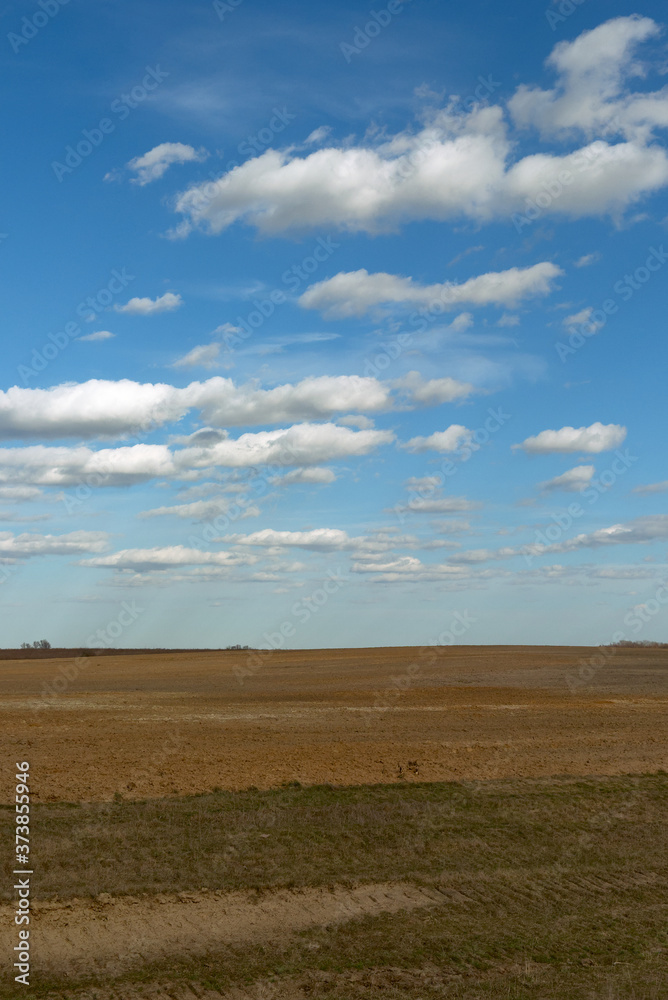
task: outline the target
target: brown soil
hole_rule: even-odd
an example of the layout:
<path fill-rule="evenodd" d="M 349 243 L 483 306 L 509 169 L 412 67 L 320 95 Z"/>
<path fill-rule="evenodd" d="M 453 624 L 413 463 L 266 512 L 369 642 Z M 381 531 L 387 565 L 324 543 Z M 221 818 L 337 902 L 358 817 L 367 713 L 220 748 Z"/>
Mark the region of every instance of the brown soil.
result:
<path fill-rule="evenodd" d="M 34 800 L 103 800 L 114 796 L 145 797 L 203 792 L 216 788 L 274 787 L 284 782 L 350 784 L 461 779 L 652 772 L 668 766 L 668 649 L 617 650 L 594 672 L 589 683 L 570 684 L 596 649 L 565 647 L 452 647 L 430 660 L 433 651 L 405 648 L 272 652 L 257 669 L 245 652 L 176 653 L 0 663 L 0 735 L 17 760 L 29 760 Z M 13 801 L 13 774 L 2 775 L 1 802 Z"/>
<path fill-rule="evenodd" d="M 193 958 L 225 945 L 272 943 L 309 927 L 328 926 L 368 915 L 406 911 L 428 906 L 489 907 L 504 899 L 523 900 L 528 904 L 539 895 L 564 904 L 589 896 L 601 898 L 633 887 L 658 886 L 664 891 L 667 885 L 664 873 L 637 871 L 603 876 L 587 872 L 581 875 L 559 871 L 525 872 L 514 869 L 486 875 L 454 877 L 446 883 L 423 886 L 401 883 L 368 884 L 351 888 L 339 887 L 228 893 L 197 891 L 168 895 L 114 898 L 103 894 L 94 901 L 41 902 L 33 904 L 34 972 L 70 977 L 85 975 L 117 976 L 135 968 L 185 953 Z M 10 940 L 0 951 L 8 966 L 12 966 Z M 12 907 L 0 906 L 0 918 L 11 919 Z"/>
<path fill-rule="evenodd" d="M 65 903 L 42 903 L 33 905 L 34 918 L 35 972 L 46 972 L 69 976 L 81 974 L 119 975 L 128 969 L 183 953 L 195 956 L 220 945 L 270 941 L 311 926 L 332 924 L 369 914 L 402 910 L 444 902 L 448 897 L 437 890 L 405 884 L 386 883 L 349 889 L 314 888 L 276 891 L 266 894 L 183 892 L 176 896 L 101 898 L 92 903 L 73 899 Z M 13 911 L 8 906 L 0 908 L 0 913 L 9 920 Z M 4 956 L 7 968 L 11 966 L 11 947 Z"/>

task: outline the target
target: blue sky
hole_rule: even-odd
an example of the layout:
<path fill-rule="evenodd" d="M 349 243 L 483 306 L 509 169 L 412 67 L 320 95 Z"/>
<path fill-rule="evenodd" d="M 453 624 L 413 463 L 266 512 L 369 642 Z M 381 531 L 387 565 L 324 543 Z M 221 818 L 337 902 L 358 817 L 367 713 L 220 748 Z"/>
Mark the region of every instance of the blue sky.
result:
<path fill-rule="evenodd" d="M 43 637 L 58 645 L 178 646 L 279 645 L 294 647 L 425 644 L 430 642 L 594 644 L 615 638 L 666 639 L 667 536 L 665 287 L 668 270 L 668 48 L 664 5 L 609 2 L 444 5 L 430 0 L 375 5 L 302 3 L 42 2 L 3 5 L 2 70 L 11 95 L 1 110 L 6 141 L 2 233 L 4 382 L 0 399 L 0 542 L 4 647 Z"/>

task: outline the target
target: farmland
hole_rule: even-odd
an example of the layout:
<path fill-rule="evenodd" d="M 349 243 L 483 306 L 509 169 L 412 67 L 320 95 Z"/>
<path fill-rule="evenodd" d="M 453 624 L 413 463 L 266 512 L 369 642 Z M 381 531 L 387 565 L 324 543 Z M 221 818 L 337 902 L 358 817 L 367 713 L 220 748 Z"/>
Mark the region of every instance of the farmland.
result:
<path fill-rule="evenodd" d="M 592 662 L 592 649 L 565 647 L 454 647 L 437 651 L 408 648 L 278 652 L 252 661 L 252 651 L 173 652 L 66 659 L 7 660 L 0 665 L 0 721 L 11 758 L 30 761 L 33 809 L 34 995 L 46 997 L 247 997 L 264 998 L 393 996 L 414 998 L 543 997 L 660 998 L 665 977 L 668 657 L 666 649 L 614 649 Z M 13 822 L 12 773 L 4 774 L 2 822 Z M 11 890 L 1 908 L 11 913 Z M 19 995 L 7 984 L 2 997 Z"/>

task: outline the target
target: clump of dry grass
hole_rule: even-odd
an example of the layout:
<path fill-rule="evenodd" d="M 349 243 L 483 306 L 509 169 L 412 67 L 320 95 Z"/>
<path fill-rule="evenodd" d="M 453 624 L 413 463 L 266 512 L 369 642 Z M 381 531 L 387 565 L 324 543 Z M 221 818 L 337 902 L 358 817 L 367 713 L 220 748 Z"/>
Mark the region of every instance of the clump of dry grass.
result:
<path fill-rule="evenodd" d="M 412 783 L 346 788 L 292 786 L 265 792 L 254 790 L 143 802 L 41 805 L 34 807 L 35 898 L 189 890 L 281 887 L 399 880 L 447 885 L 453 891 L 446 904 L 394 915 L 385 914 L 309 930 L 281 943 L 221 949 L 202 960 L 174 961 L 147 967 L 116 982 L 33 983 L 33 997 L 80 999 L 142 998 L 143 984 L 165 984 L 164 1000 L 188 982 L 213 991 L 256 982 L 248 997 L 271 996 L 278 1000 L 301 995 L 339 1000 L 380 997 L 419 1000 L 664 1000 L 668 935 L 664 907 L 668 882 L 668 774 L 642 776 L 427 784 Z M 0 985 L 1 1000 L 21 995 Z M 0 813 L 3 826 L 14 816 L 7 807 Z M 162 993 L 151 985 L 150 996 L 162 999 Z"/>

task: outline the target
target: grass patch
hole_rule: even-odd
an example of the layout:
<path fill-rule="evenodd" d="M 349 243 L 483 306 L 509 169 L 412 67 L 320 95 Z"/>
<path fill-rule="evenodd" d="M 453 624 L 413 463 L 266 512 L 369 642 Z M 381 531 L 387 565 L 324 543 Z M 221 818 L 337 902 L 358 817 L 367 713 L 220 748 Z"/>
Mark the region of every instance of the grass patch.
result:
<path fill-rule="evenodd" d="M 39 804 L 32 808 L 33 899 L 182 891 L 195 888 L 230 889 L 286 887 L 394 880 L 428 881 L 456 872 L 488 872 L 503 868 L 536 869 L 586 864 L 601 869 L 664 867 L 668 824 L 668 774 L 575 780 L 566 779 L 400 784 L 339 788 L 319 786 L 305 788 L 287 787 L 269 791 L 221 792 L 193 797 L 91 804 Z M 12 806 L 0 810 L 1 835 L 8 843 L 15 820 Z M 11 899 L 10 858 L 5 857 L 4 899 Z"/>
<path fill-rule="evenodd" d="M 384 785 L 346 788 L 289 786 L 270 791 L 220 792 L 195 797 L 99 804 L 44 804 L 33 807 L 34 898 L 153 893 L 208 888 L 229 890 L 386 881 L 445 882 L 462 896 L 444 905 L 397 914 L 375 916 L 305 931 L 281 943 L 221 948 L 206 957 L 147 966 L 116 981 L 34 981 L 29 991 L 35 998 L 83 998 L 99 988 L 99 999 L 155 997 L 191 982 L 199 990 L 249 986 L 249 998 L 308 996 L 314 1000 L 360 1000 L 367 997 L 419 1000 L 664 1000 L 667 976 L 668 775 L 662 774 L 604 778 Z M 0 986 L 0 1000 L 25 995 L 8 984 Z M 0 823 L 13 827 L 13 809 L 2 809 Z M 8 871 L 3 886 L 13 885 Z"/>

